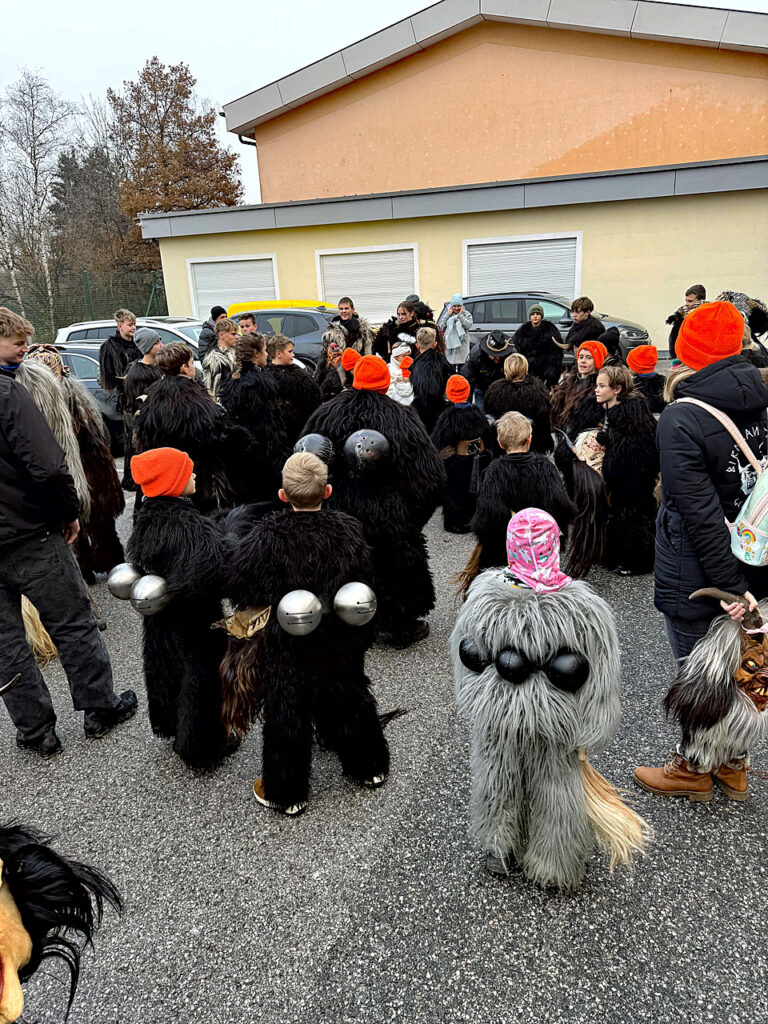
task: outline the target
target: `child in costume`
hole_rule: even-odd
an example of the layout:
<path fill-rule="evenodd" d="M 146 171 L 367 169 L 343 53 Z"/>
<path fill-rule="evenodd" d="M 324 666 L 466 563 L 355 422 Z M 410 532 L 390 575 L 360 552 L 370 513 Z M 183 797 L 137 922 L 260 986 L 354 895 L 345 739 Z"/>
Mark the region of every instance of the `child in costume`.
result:
<path fill-rule="evenodd" d="M 327 466 L 314 454 L 303 452 L 292 455 L 284 465 L 279 496 L 291 509 L 269 514 L 234 544 L 227 590 L 236 611 L 226 625 L 230 634 L 229 649 L 222 668 L 226 721 L 242 735 L 257 716 L 263 720 L 263 773 L 253 784 L 254 795 L 260 804 L 293 816 L 307 807 L 314 728 L 320 743 L 338 753 L 345 774 L 370 789 L 384 784 L 389 770 L 389 752 L 364 664 L 365 654 L 373 639 L 373 626 L 365 615 L 361 625 L 350 625 L 339 603 L 347 584 L 367 591 L 373 575 L 370 554 L 359 522 L 344 513 L 322 508 L 332 489 L 327 483 Z M 299 624 L 291 620 L 297 594 L 300 601 Z"/>
<path fill-rule="evenodd" d="M 537 885 L 565 890 L 577 890 L 596 839 L 610 855 L 610 866 L 627 863 L 643 849 L 648 826 L 621 801 L 615 788 L 589 765 L 588 756 L 605 748 L 614 737 L 620 721 L 618 639 L 611 609 L 584 582 L 574 581 L 560 570 L 558 524 L 543 511 L 529 507 L 511 517 L 507 532 L 507 568 L 486 571 L 473 583 L 451 637 L 457 706 L 470 722 L 472 783 L 469 828 L 487 852 L 486 868 L 494 874 L 508 874 L 514 860 Z"/>
<path fill-rule="evenodd" d="M 413 362 L 408 345 L 403 344 L 397 347 L 392 351 L 389 364 L 391 380 L 388 396 L 402 405 L 411 405 L 413 401 L 413 386 L 410 379 Z"/>
<path fill-rule="evenodd" d="M 453 375 L 448 380 L 445 391 L 450 404 L 438 417 L 432 436 L 432 441 L 446 464 L 447 484 L 443 504 L 444 530 L 453 533 L 467 533 L 474 513 L 481 475 L 491 458 L 492 433 L 487 419 L 479 409 L 469 402 L 471 388 L 468 381 L 460 375 Z"/>
<path fill-rule="evenodd" d="M 276 381 L 280 408 L 284 421 L 288 444 L 293 446 L 301 435 L 304 424 L 312 413 L 320 404 L 322 400 L 320 389 L 309 371 L 294 363 L 294 342 L 285 335 L 277 334 L 269 339 L 268 346 L 270 361 L 266 367 L 267 373 Z"/>
<path fill-rule="evenodd" d="M 451 375 L 451 367 L 444 355 L 437 348 L 437 331 L 428 327 L 421 327 L 416 334 L 416 344 L 418 352 L 412 367 L 410 380 L 413 388 L 413 407 L 421 419 L 428 433 L 432 432 L 438 417 L 445 408 L 445 389 L 448 379 Z"/>
<path fill-rule="evenodd" d="M 658 351 L 653 344 L 644 344 L 634 348 L 627 354 L 627 364 L 634 377 L 634 389 L 644 397 L 652 414 L 658 416 L 666 406 L 666 402 L 664 398 L 664 388 L 666 381 L 666 377 L 656 371 L 658 356 Z"/>
<path fill-rule="evenodd" d="M 554 448 L 550 420 L 550 391 L 544 381 L 530 374 L 528 361 L 524 355 L 513 353 L 504 360 L 504 369 L 505 379 L 492 383 L 485 394 L 484 411 L 495 420 L 499 420 L 506 412 L 515 411 L 520 412 L 532 422 L 533 430 L 531 449 L 535 452 L 549 453 Z"/>
<path fill-rule="evenodd" d="M 128 546 L 128 559 L 146 573 L 164 578 L 171 601 L 160 611 L 144 619 L 144 668 L 150 724 L 155 735 L 174 738 L 174 749 L 193 770 L 208 770 L 236 748 L 236 742 L 229 741 L 221 719 L 222 702 L 219 667 L 227 646 L 224 634 L 211 628 L 222 616 L 222 574 L 224 563 L 223 539 L 216 524 L 196 509 L 191 500 L 195 487 L 194 464 L 187 454 L 172 448 L 158 448 L 133 457 L 134 479 L 144 495 Z"/>
<path fill-rule="evenodd" d="M 544 318 L 544 310 L 542 304 L 534 303 L 528 310 L 528 319 L 514 334 L 512 340 L 517 352 L 527 360 L 531 376 L 542 381 L 548 389 L 556 385 L 561 377 L 563 362 L 563 351 L 567 346 L 563 341 L 557 326 Z"/>
<path fill-rule="evenodd" d="M 596 427 L 602 422 L 603 416 L 594 394 L 596 376 L 608 357 L 608 351 L 601 342 L 591 340 L 582 343 L 578 349 L 575 369 L 565 374 L 562 381 L 552 392 L 552 426 L 562 430 L 575 442 L 580 433 Z"/>

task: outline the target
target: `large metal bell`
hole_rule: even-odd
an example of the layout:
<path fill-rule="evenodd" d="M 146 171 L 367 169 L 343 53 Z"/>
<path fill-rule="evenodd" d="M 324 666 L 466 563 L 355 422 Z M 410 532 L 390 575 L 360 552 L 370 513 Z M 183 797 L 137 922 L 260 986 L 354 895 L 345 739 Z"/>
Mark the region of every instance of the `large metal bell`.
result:
<path fill-rule="evenodd" d="M 353 469 L 360 473 L 365 473 L 380 468 L 389 455 L 390 451 L 390 444 L 386 437 L 377 431 L 369 429 L 362 429 L 351 434 L 345 443 L 343 450 L 346 460 Z"/>
<path fill-rule="evenodd" d="M 294 453 L 308 452 L 315 455 L 330 467 L 334 461 L 335 451 L 334 446 L 329 438 L 318 433 L 312 433 L 303 436 L 297 441 L 293 449 Z"/>
<path fill-rule="evenodd" d="M 121 600 L 128 600 L 131 596 L 131 591 L 134 584 L 142 577 L 143 573 L 136 565 L 125 562 L 117 565 L 111 570 L 107 578 L 107 585 L 112 595 Z"/>
<path fill-rule="evenodd" d="M 282 629 L 293 636 L 306 636 L 313 632 L 321 622 L 323 611 L 321 603 L 318 597 L 309 591 L 305 590 L 295 590 L 286 594 L 280 601 L 277 607 L 277 616 L 278 622 Z"/>
<path fill-rule="evenodd" d="M 150 574 L 142 576 L 132 587 L 130 598 L 132 606 L 136 611 L 145 616 L 153 616 L 165 608 L 171 599 L 168 590 L 166 580 L 162 577 Z"/>
<path fill-rule="evenodd" d="M 341 620 L 352 626 L 363 626 L 370 622 L 376 614 L 377 608 L 377 600 L 374 591 L 366 584 L 359 582 L 350 582 L 339 589 L 334 598 L 334 611 Z"/>

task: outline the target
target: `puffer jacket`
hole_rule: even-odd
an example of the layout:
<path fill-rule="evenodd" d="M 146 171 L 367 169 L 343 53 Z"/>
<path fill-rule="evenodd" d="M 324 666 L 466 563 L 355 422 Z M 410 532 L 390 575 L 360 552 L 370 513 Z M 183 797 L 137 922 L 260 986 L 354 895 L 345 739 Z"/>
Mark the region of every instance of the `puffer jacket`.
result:
<path fill-rule="evenodd" d="M 758 599 L 768 594 L 768 569 L 753 569 L 738 561 L 731 553 L 729 531 L 724 520 L 733 521 L 754 484 L 755 474 L 728 433 L 710 413 L 695 406 L 674 402 L 666 408 L 659 419 L 658 435 L 662 480 L 662 501 L 656 523 L 655 607 L 666 615 L 689 622 L 705 623 L 721 611 L 716 601 L 708 599 L 689 600 L 689 595 L 701 587 L 714 587 L 740 594 L 749 589 Z M 765 464 L 768 454 L 768 390 L 755 368 L 739 355 L 718 361 L 677 384 L 675 399 L 686 397 L 697 398 L 723 411 L 734 421 L 758 459 Z"/>

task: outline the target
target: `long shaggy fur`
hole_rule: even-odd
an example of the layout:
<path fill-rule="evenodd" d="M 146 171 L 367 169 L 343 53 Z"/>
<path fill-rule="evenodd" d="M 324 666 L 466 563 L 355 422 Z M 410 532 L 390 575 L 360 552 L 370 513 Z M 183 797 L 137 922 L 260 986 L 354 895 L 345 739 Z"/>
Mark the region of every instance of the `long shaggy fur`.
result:
<path fill-rule="evenodd" d="M 550 388 L 557 384 L 562 371 L 563 361 L 563 350 L 555 343 L 563 341 L 556 325 L 545 319 L 535 328 L 529 320 L 522 324 L 515 333 L 512 340 L 517 352 L 525 356 L 528 362 L 530 374 L 544 382 Z"/>
<path fill-rule="evenodd" d="M 123 910 L 119 893 L 109 878 L 94 867 L 62 857 L 49 846 L 50 839 L 31 828 L 12 822 L 0 827 L 0 859 L 3 863 L 2 871 L 3 883 L 8 885 L 24 926 L 32 941 L 32 954 L 29 962 L 18 974 L 22 982 L 32 978 L 44 959 L 57 958 L 64 962 L 69 973 L 70 985 L 68 1010 L 72 1004 L 79 981 L 81 945 L 67 934 L 77 932 L 86 944 L 91 944 L 94 933 L 101 923 L 104 907 L 109 904 L 118 914 Z"/>
<path fill-rule="evenodd" d="M 312 513 L 279 512 L 270 514 L 233 547 L 227 593 L 236 609 L 273 607 L 268 623 L 252 640 L 230 640 L 230 649 L 222 670 L 227 718 L 242 731 L 256 714 L 263 718 L 263 776 L 266 798 L 284 808 L 306 800 L 308 792 L 313 728 L 321 745 L 338 752 L 344 772 L 359 782 L 388 772 L 389 753 L 364 665 L 365 652 L 373 640 L 373 626 L 351 627 L 329 611 L 315 631 L 306 637 L 294 637 L 280 628 L 275 609 L 283 595 L 298 588 L 311 591 L 330 609 L 337 590 L 350 581 L 373 582 L 371 557 L 359 523 L 343 513 L 323 510 Z"/>
<path fill-rule="evenodd" d="M 712 623 L 706 635 L 699 641 L 683 664 L 674 683 L 665 697 L 664 704 L 667 713 L 676 719 L 682 730 L 682 749 L 687 759 L 703 771 L 711 771 L 737 758 L 768 739 L 768 713 L 758 711 L 752 701 L 734 683 L 734 674 L 739 667 L 741 652 L 741 626 L 726 616 L 719 616 Z M 760 603 L 761 614 L 768 621 L 768 600 Z"/>
<path fill-rule="evenodd" d="M 492 431 L 484 414 L 473 404 L 450 405 L 438 418 L 432 436 L 433 443 L 444 459 L 447 477 L 447 483 L 443 504 L 444 525 L 447 530 L 468 529 L 475 511 L 482 473 L 492 458 Z M 449 454 L 460 442 L 479 440 L 483 442 L 483 451 L 470 455 Z"/>
<path fill-rule="evenodd" d="M 251 501 L 274 495 L 279 487 L 281 469 L 290 452 L 284 419 L 280 406 L 279 390 L 274 375 L 254 365 L 243 366 L 240 377 L 230 376 L 221 383 L 219 394 L 220 401 L 235 423 L 248 430 L 258 452 L 258 464 L 251 464 L 250 471 L 261 479 L 264 485 L 260 492 L 251 496 Z"/>
<path fill-rule="evenodd" d="M 413 408 L 418 414 L 428 433 L 432 432 L 438 418 L 446 406 L 445 390 L 448 379 L 451 375 L 451 368 L 445 357 L 435 347 L 420 353 L 415 360 L 411 372 L 410 380 L 413 388 Z"/>
<path fill-rule="evenodd" d="M 611 742 L 619 725 L 619 645 L 611 609 L 584 582 L 574 582 L 555 594 L 541 594 L 511 586 L 500 572 L 489 569 L 473 583 L 450 639 L 458 710 L 470 720 L 472 787 L 470 811 L 471 834 L 506 864 L 512 855 L 532 881 L 565 890 L 577 889 L 596 837 L 589 815 L 579 754 L 580 747 L 596 754 Z M 536 671 L 521 685 L 507 683 L 497 672 L 493 660 L 500 651 L 511 646 L 537 664 L 544 664 L 563 648 L 584 655 L 591 669 L 586 682 L 575 694 L 554 688 L 542 671 Z M 459 657 L 459 646 L 465 637 L 473 638 L 488 666 L 478 673 L 465 667 Z"/>
<path fill-rule="evenodd" d="M 146 572 L 165 577 L 172 599 L 163 611 L 144 619 L 144 667 L 150 724 L 156 735 L 175 738 L 174 749 L 191 768 L 205 771 L 217 763 L 227 738 L 221 721 L 222 701 L 218 669 L 227 647 L 223 631 L 211 629 L 222 617 L 222 576 L 225 564 L 222 535 L 214 522 L 201 515 L 188 500 L 162 497 L 143 500 L 128 547 L 128 558 Z"/>
<path fill-rule="evenodd" d="M 564 430 L 573 441 L 580 432 L 600 425 L 603 419 L 603 408 L 596 402 L 595 389 L 597 374 L 593 374 L 581 379 L 574 373 L 568 373 L 552 393 L 552 404 L 551 419 L 552 427 Z"/>
<path fill-rule="evenodd" d="M 308 371 L 302 368 L 294 365 L 270 364 L 266 369 L 268 374 L 273 378 L 276 384 L 280 409 L 282 414 L 286 433 L 287 444 L 292 447 L 302 434 L 302 429 L 308 418 L 321 403 L 322 399 L 320 388 Z"/>
<path fill-rule="evenodd" d="M 36 607 L 32 604 L 26 596 L 22 596 L 21 608 L 26 640 L 31 649 L 36 662 L 39 666 L 44 667 L 57 657 L 58 652 L 49 634 L 43 625 Z"/>
<path fill-rule="evenodd" d="M 649 374 L 636 375 L 634 379 L 634 388 L 637 393 L 644 397 L 652 414 L 659 414 L 663 411 L 667 404 L 664 398 L 664 389 L 666 382 L 666 377 L 658 372 Z"/>
<path fill-rule="evenodd" d="M 608 507 L 603 477 L 584 462 L 578 459 L 565 440 L 561 439 L 555 451 L 555 461 L 562 474 L 566 489 L 576 511 L 572 524 L 565 572 L 577 579 L 584 577 L 592 567 L 602 562 L 606 543 L 606 526 L 608 518 Z"/>
<path fill-rule="evenodd" d="M 529 374 L 521 380 L 495 380 L 485 393 L 485 411 L 496 420 L 501 419 L 505 412 L 520 412 L 532 422 L 531 452 L 551 452 L 553 447 L 549 403 L 549 390 L 544 382 Z"/>

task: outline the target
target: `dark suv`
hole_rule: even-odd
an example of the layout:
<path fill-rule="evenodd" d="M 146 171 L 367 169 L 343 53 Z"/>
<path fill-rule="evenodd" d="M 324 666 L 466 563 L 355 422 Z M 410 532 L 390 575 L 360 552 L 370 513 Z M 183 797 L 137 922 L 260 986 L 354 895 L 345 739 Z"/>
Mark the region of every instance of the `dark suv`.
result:
<path fill-rule="evenodd" d="M 469 296 L 462 301 L 473 318 L 473 326 L 470 331 L 472 342 L 479 341 L 480 337 L 493 330 L 501 330 L 511 335 L 527 320 L 527 309 L 536 302 L 544 308 L 544 318 L 556 325 L 564 338 L 573 323 L 570 310 L 570 299 L 547 292 L 528 291 Z M 634 347 L 649 342 L 649 335 L 646 329 L 641 325 L 629 320 L 594 311 L 592 315 L 603 322 L 606 329 L 615 325 L 619 328 L 621 349 L 624 356 Z"/>
<path fill-rule="evenodd" d="M 314 369 L 322 351 L 322 336 L 337 311 L 322 306 L 311 308 L 297 308 L 252 310 L 252 314 L 255 318 L 258 332 L 268 337 L 278 334 L 283 334 L 292 339 L 295 347 L 295 356 L 312 371 Z M 246 314 L 245 310 L 231 317 L 236 321 Z"/>

